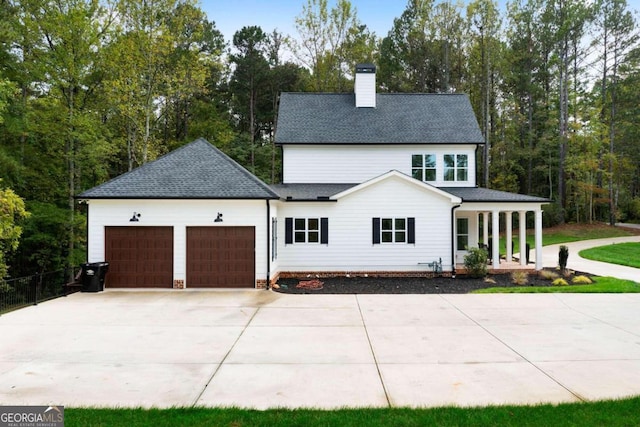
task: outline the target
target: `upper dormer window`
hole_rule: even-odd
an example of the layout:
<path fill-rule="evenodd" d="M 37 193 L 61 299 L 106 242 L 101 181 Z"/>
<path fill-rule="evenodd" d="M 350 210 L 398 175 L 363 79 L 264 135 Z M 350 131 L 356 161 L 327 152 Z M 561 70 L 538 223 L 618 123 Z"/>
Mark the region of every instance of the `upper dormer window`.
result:
<path fill-rule="evenodd" d="M 433 154 L 420 154 L 416 155 L 412 155 L 412 176 L 416 179 L 422 181 L 436 181 L 436 156 Z"/>
<path fill-rule="evenodd" d="M 468 154 L 445 154 L 444 157 L 444 181 L 468 181 Z"/>

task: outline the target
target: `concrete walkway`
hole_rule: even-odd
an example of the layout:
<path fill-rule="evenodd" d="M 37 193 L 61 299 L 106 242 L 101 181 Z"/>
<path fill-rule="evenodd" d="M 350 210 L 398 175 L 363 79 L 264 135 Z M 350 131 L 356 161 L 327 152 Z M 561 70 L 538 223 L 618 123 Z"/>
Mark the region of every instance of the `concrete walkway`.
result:
<path fill-rule="evenodd" d="M 17 404 L 114 407 L 235 406 L 254 408 L 287 407 L 315 407 L 319 408 L 515 404 L 556 403 L 640 395 L 640 294 L 350 295 L 285 295 L 267 291 L 173 291 L 108 291 L 96 294 L 78 293 L 0 316 L 0 406 Z"/>
<path fill-rule="evenodd" d="M 579 256 L 580 250 L 596 247 L 627 242 L 640 242 L 640 236 L 630 236 L 626 237 L 610 238 L 587 240 L 570 243 L 564 243 L 569 249 L 569 256 L 567 264 L 568 269 L 585 272 L 601 276 L 608 276 L 640 282 L 640 269 L 595 261 L 585 259 Z M 560 245 L 543 246 L 543 267 L 558 267 L 558 255 Z"/>

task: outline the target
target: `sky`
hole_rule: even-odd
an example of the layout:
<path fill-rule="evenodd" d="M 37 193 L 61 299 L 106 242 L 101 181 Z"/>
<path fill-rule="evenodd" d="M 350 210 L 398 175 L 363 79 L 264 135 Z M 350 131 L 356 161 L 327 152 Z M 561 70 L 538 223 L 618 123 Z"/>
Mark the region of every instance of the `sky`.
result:
<path fill-rule="evenodd" d="M 307 0 L 201 0 L 200 3 L 209 20 L 215 21 L 216 28 L 222 32 L 226 41 L 230 42 L 235 32 L 246 26 L 256 25 L 261 27 L 266 33 L 270 33 L 275 29 L 284 34 L 296 36 L 295 18 L 302 13 L 303 5 L 307 4 Z M 367 26 L 380 37 L 385 36 L 392 27 L 394 18 L 399 17 L 405 9 L 407 0 L 351 0 L 352 7 L 356 8 L 359 21 Z M 329 10 L 334 6 L 335 1 L 328 0 Z"/>
<path fill-rule="evenodd" d="M 231 42 L 234 33 L 245 26 L 258 25 L 267 33 L 271 33 L 275 29 L 284 34 L 296 37 L 295 18 L 302 13 L 303 5 L 307 4 L 307 0 L 200 0 L 201 7 L 207 15 L 208 19 L 214 21 L 217 29 L 222 32 L 227 42 Z M 407 6 L 407 0 L 351 0 L 351 5 L 356 8 L 359 21 L 364 24 L 379 37 L 384 37 L 392 27 L 394 19 L 400 16 Z M 629 8 L 636 11 L 640 11 L 640 0 L 627 0 Z M 335 0 L 328 0 L 329 10 L 335 5 Z M 498 4 L 503 8 L 508 0 L 498 0 Z M 465 5 L 469 1 L 463 1 Z"/>

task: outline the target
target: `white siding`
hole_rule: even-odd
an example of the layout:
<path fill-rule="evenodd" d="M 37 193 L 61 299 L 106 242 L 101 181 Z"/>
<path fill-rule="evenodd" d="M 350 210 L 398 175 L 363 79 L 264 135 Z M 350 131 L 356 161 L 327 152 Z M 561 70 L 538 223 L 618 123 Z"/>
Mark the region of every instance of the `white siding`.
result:
<path fill-rule="evenodd" d="M 451 269 L 451 200 L 411 184 L 397 177 L 391 177 L 345 197 L 334 203 L 322 202 L 280 202 L 279 213 L 278 267 L 280 271 L 409 271 L 428 269 L 422 263 L 436 261 L 441 258 L 446 269 Z M 302 218 L 329 218 L 329 244 L 285 244 L 285 217 Z M 395 218 L 415 217 L 416 243 L 372 244 L 372 217 Z"/>
<path fill-rule="evenodd" d="M 88 262 L 96 262 L 105 261 L 105 234 L 104 230 L 106 226 L 172 226 L 174 230 L 174 280 L 186 280 L 186 226 L 255 226 L 256 279 L 265 280 L 267 272 L 267 229 L 266 204 L 265 200 L 247 201 L 207 200 L 89 200 L 88 232 Z M 141 214 L 138 222 L 129 222 L 134 212 Z M 213 222 L 219 212 L 223 214 L 223 223 Z"/>
<path fill-rule="evenodd" d="M 375 73 L 356 73 L 355 84 L 355 102 L 357 108 L 365 107 L 376 108 L 376 77 Z"/>
<path fill-rule="evenodd" d="M 436 154 L 437 180 L 429 183 L 436 186 L 474 187 L 476 174 L 475 145 L 393 145 L 364 145 L 360 146 L 348 145 L 283 145 L 283 183 L 361 183 L 390 171 L 396 170 L 411 176 L 412 170 L 412 154 Z M 444 181 L 444 154 L 467 154 L 469 162 L 468 182 L 458 182 Z"/>

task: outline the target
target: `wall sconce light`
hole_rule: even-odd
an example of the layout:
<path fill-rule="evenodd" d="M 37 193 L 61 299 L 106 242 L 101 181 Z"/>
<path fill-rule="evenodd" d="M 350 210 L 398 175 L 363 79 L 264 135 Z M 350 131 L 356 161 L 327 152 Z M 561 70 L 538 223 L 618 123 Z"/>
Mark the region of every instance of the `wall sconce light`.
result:
<path fill-rule="evenodd" d="M 134 212 L 132 217 L 131 217 L 129 221 L 132 222 L 138 222 L 141 215 L 142 214 L 138 213 Z"/>
<path fill-rule="evenodd" d="M 219 212 L 217 214 L 216 220 L 215 218 L 214 222 L 223 222 L 223 218 L 222 220 L 223 214 Z"/>

